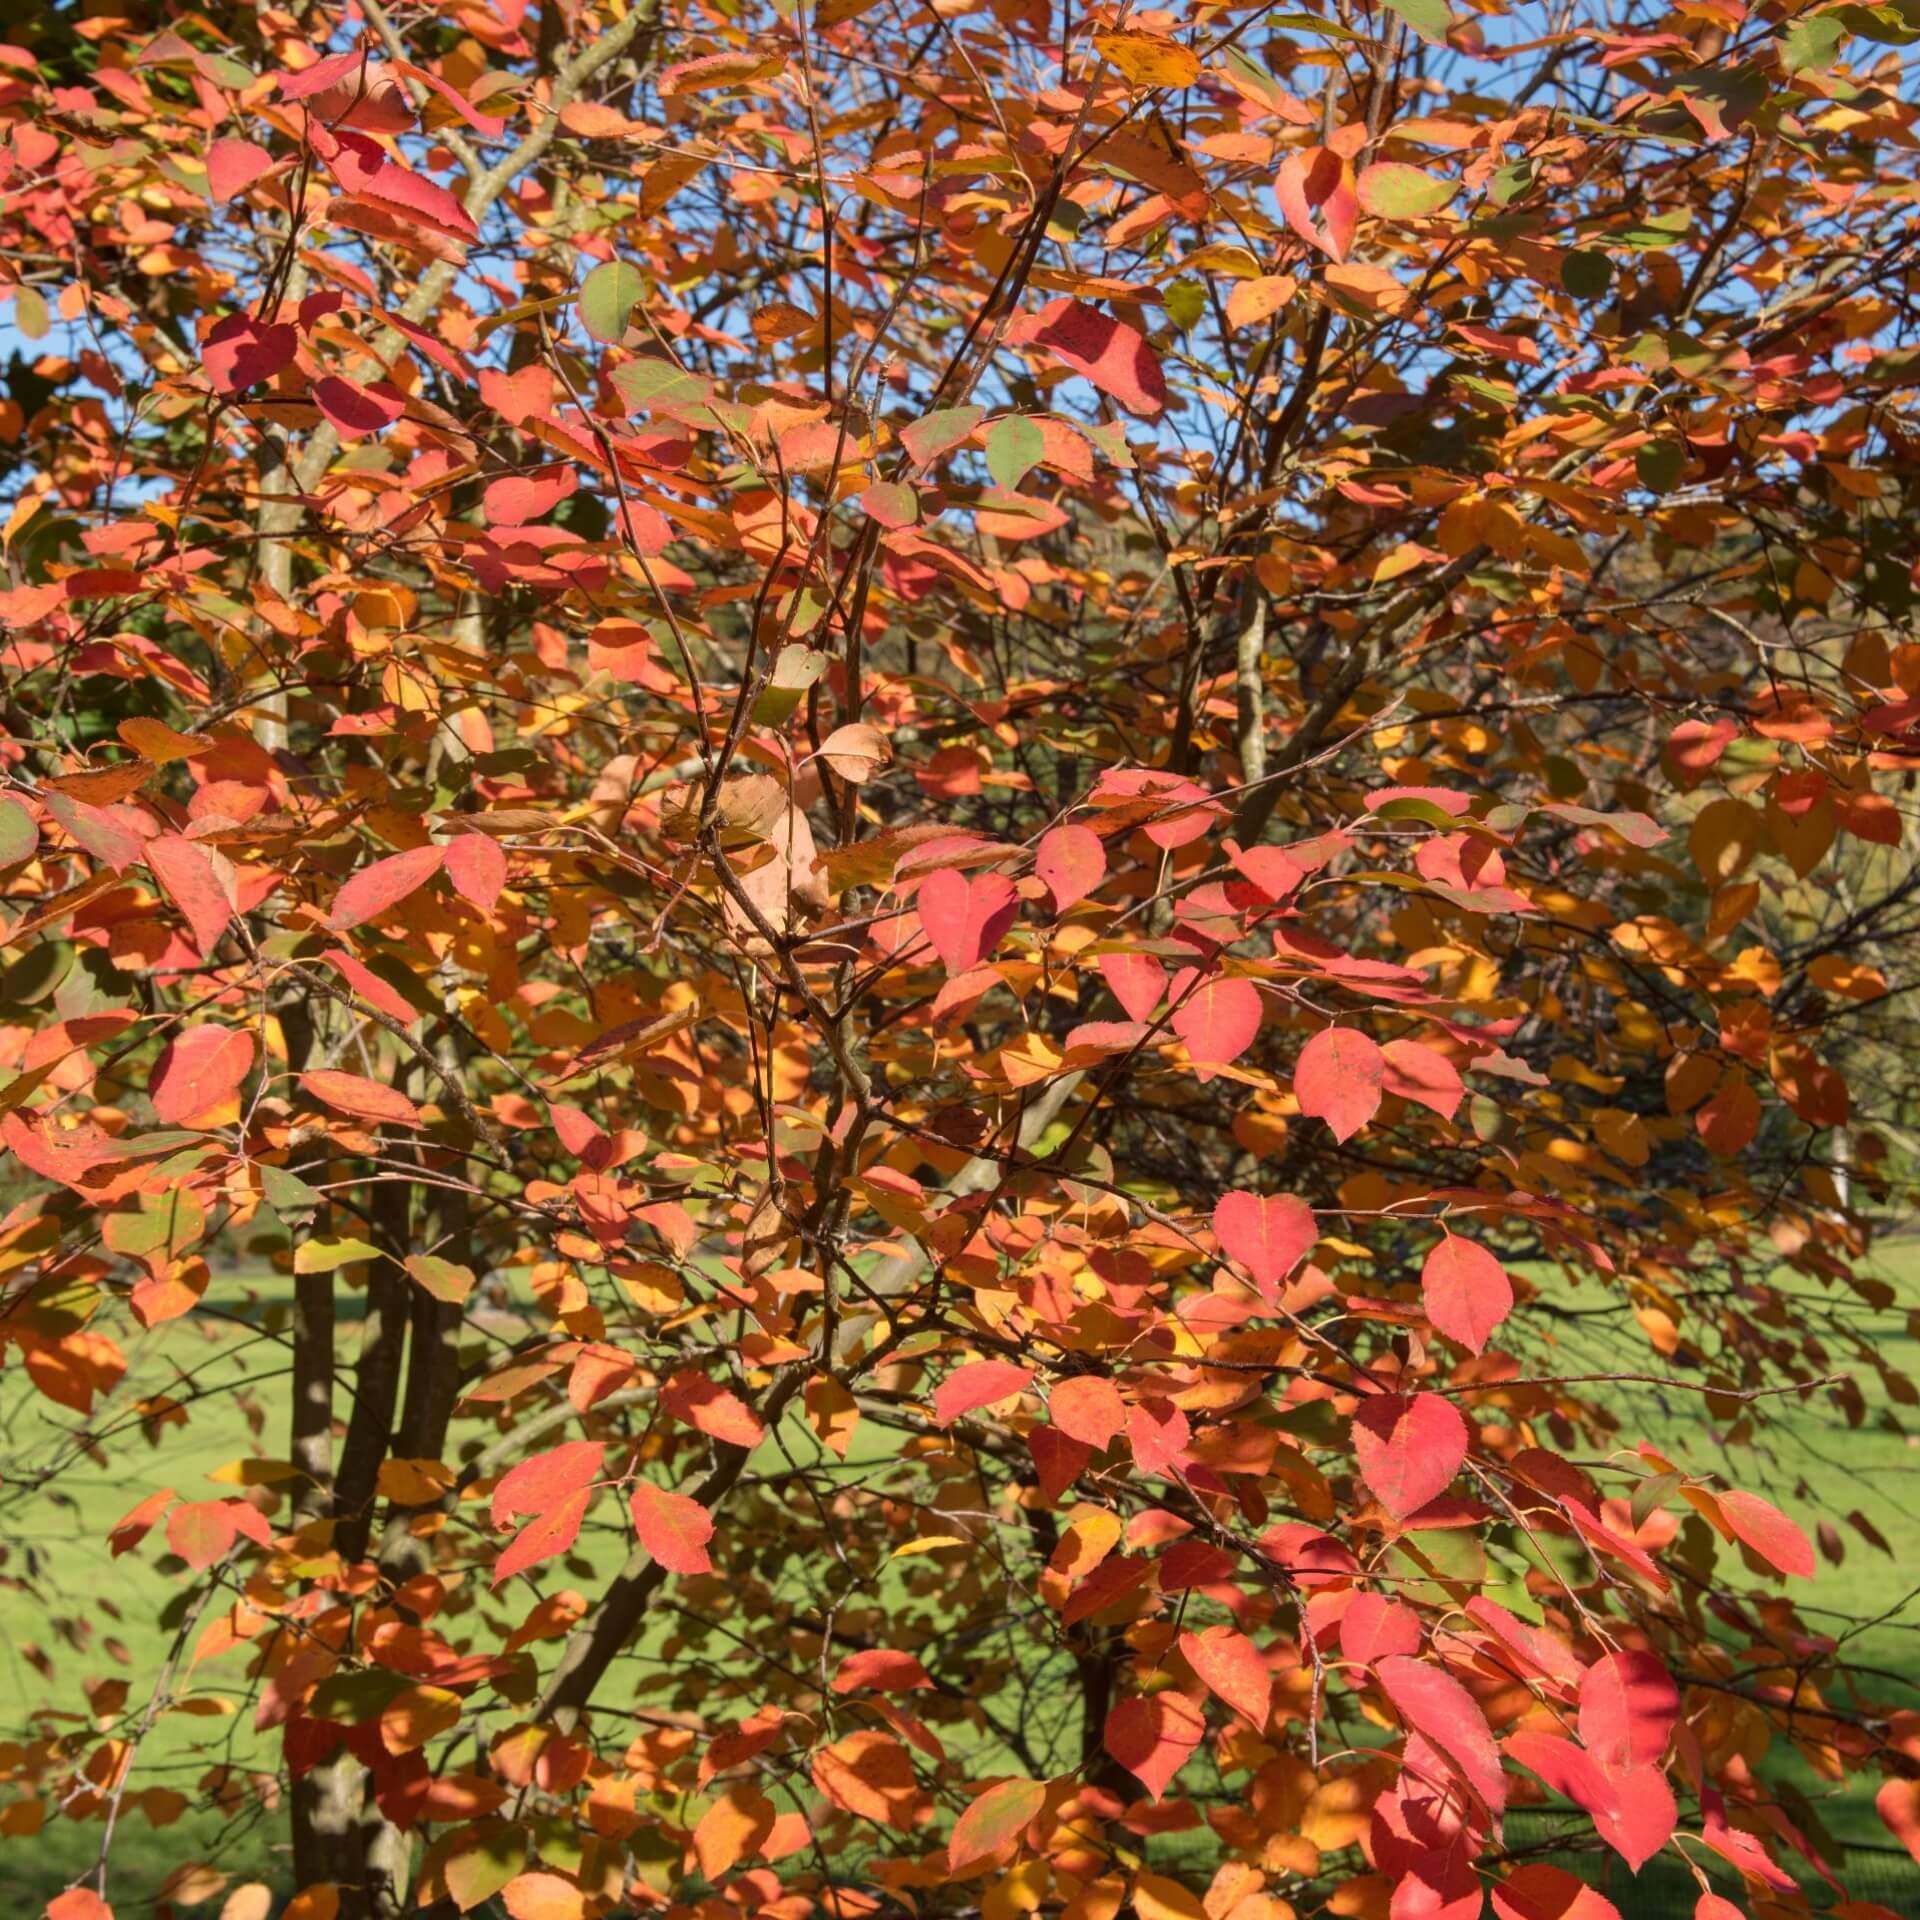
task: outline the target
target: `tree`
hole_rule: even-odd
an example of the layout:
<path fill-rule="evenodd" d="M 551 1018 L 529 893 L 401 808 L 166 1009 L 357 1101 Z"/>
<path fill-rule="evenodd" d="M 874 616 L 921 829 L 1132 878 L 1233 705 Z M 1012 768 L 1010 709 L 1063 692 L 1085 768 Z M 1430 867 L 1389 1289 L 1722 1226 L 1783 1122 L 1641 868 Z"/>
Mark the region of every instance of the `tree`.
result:
<path fill-rule="evenodd" d="M 1602 1920 L 1659 1853 L 1694 1873 L 1701 1920 L 1799 1913 L 1830 1849 L 1772 1756 L 1866 1779 L 1896 1837 L 1920 1848 L 1920 1723 L 1796 1597 L 1815 1547 L 1758 1483 L 1781 1411 L 1914 1397 L 1870 1331 L 1888 1290 L 1855 1265 L 1907 1189 L 1914 874 L 1903 833 L 1920 732 L 1912 26 L 1899 7 L 1309 5 L 1298 11 L 895 1 L 251 4 L 28 13 L 5 48 L 0 220 L 13 350 L 5 438 L 4 1279 L 9 1577 L 57 1581 L 32 1540 L 83 1463 L 126 1477 L 111 1549 L 173 1576 L 167 1662 L 39 1717 L 4 1749 L 6 1832 L 97 1822 L 98 1864 L 52 1913 L 87 1920 L 116 1895 L 115 1836 L 179 1810 L 142 1776 L 142 1744 L 217 1670 L 253 1741 L 221 1722 L 195 1793 L 281 1825 L 297 1920 L 477 1909 L 555 1920 L 637 1906 L 1279 1920 L 1295 1915 Z M 142 1368 L 175 1322 L 234 1337 L 208 1286 L 237 1261 L 280 1271 L 255 1454 L 209 1499 L 168 1483 L 168 1450 L 232 1396 Z M 1566 1808 L 1551 1845 L 1504 1815 Z"/>

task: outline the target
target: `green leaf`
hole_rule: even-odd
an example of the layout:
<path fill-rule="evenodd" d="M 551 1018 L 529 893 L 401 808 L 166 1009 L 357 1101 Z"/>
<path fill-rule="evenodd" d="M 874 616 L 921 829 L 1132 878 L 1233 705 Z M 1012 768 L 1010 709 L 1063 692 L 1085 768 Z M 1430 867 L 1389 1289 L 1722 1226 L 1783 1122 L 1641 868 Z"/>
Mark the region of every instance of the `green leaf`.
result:
<path fill-rule="evenodd" d="M 1606 828 L 1618 834 L 1632 845 L 1645 849 L 1661 844 L 1668 838 L 1667 831 L 1645 813 L 1629 810 L 1606 812 L 1567 802 L 1550 802 L 1543 810 L 1552 816 L 1580 825 Z"/>
<path fill-rule="evenodd" d="M 1458 191 L 1457 183 L 1431 174 L 1418 167 L 1398 162 L 1384 162 L 1366 167 L 1357 181 L 1358 198 L 1368 211 L 1389 219 L 1411 219 L 1430 215 L 1446 205 Z"/>
<path fill-rule="evenodd" d="M 1836 15 L 1829 13 L 1795 20 L 1780 41 L 1780 56 L 1782 68 L 1789 74 L 1815 69 L 1824 69 L 1831 64 L 1850 31 L 1845 21 Z"/>
<path fill-rule="evenodd" d="M 1031 419 L 1015 415 L 1000 419 L 989 432 L 985 449 L 988 468 L 996 484 L 1009 490 L 1015 489 L 1026 473 L 1043 458 L 1045 450 L 1045 437 L 1039 426 Z"/>
<path fill-rule="evenodd" d="M 162 1252 L 176 1258 L 198 1244 L 205 1233 L 205 1214 L 197 1198 L 186 1188 L 161 1193 L 136 1195 L 132 1201 L 106 1216 L 102 1224 L 103 1240 L 113 1252 L 138 1259 Z"/>
<path fill-rule="evenodd" d="M 9 1010 L 30 1007 L 43 1001 L 59 987 L 73 967 L 76 956 L 71 944 L 61 941 L 48 941 L 25 952 L 0 974 L 0 1006 Z"/>
<path fill-rule="evenodd" d="M 1489 184 L 1489 197 L 1496 205 L 1504 207 L 1521 197 L 1535 181 L 1535 170 L 1532 161 L 1522 160 L 1500 168 L 1493 175 Z"/>
<path fill-rule="evenodd" d="M 1278 30 L 1309 32 L 1328 38 L 1355 44 L 1365 44 L 1366 36 L 1354 28 L 1310 14 L 1289 12 L 1269 15 L 1265 24 Z M 1258 76 L 1262 85 L 1272 86 L 1273 78 L 1248 62 L 1247 67 Z"/>
<path fill-rule="evenodd" d="M 347 1264 L 380 1258 L 380 1250 L 361 1239 L 348 1237 L 339 1239 L 315 1239 L 304 1242 L 294 1253 L 294 1272 L 303 1275 L 333 1272 Z"/>
<path fill-rule="evenodd" d="M 1560 277 L 1563 288 L 1572 298 L 1582 302 L 1594 301 L 1606 296 L 1614 277 L 1613 263 L 1604 252 L 1591 249 L 1578 249 L 1565 254 L 1560 264 Z"/>
<path fill-rule="evenodd" d="M 704 406 L 711 393 L 711 382 L 655 357 L 644 357 L 619 366 L 610 378 L 632 411 L 650 407 L 672 414 Z"/>
<path fill-rule="evenodd" d="M 16 293 L 14 304 L 15 321 L 20 332 L 26 339 L 36 341 L 42 339 L 49 332 L 50 318 L 45 299 L 36 288 L 21 285 Z"/>
<path fill-rule="evenodd" d="M 1010 1850 L 1045 1806 L 1047 1791 L 1045 1784 L 1025 1777 L 999 1781 L 969 1803 L 956 1822 L 949 1845 L 949 1869 L 958 1875 L 980 1862 L 995 1860 Z"/>
<path fill-rule="evenodd" d="M 1372 809 L 1371 818 L 1386 822 L 1412 820 L 1434 826 L 1444 831 L 1458 830 L 1462 825 L 1471 825 L 1432 801 L 1415 796 L 1402 796 Z M 1404 876 L 1382 875 L 1387 879 L 1397 879 Z"/>
<path fill-rule="evenodd" d="M 645 281 L 639 269 L 627 262 L 617 261 L 601 264 L 588 275 L 580 290 L 578 302 L 583 324 L 593 339 L 609 343 L 618 342 L 625 334 L 633 308 L 645 293 Z"/>
<path fill-rule="evenodd" d="M 781 649 L 768 684 L 756 700 L 752 710 L 752 719 L 763 724 L 777 724 L 789 717 L 797 707 L 803 693 L 817 682 L 832 666 L 830 654 L 797 644 L 789 644 Z"/>
<path fill-rule="evenodd" d="M 314 1689 L 305 1709 L 313 1718 L 355 1725 L 376 1719 L 398 1695 L 407 1691 L 413 1683 L 404 1673 L 373 1666 L 331 1674 Z"/>
<path fill-rule="evenodd" d="M 1691 209 L 1682 208 L 1673 212 L 1660 215 L 1610 236 L 1620 244 L 1642 251 L 1661 250 L 1674 246 L 1691 229 Z"/>
<path fill-rule="evenodd" d="M 1679 482 L 1686 464 L 1686 454 L 1678 444 L 1668 441 L 1653 441 L 1642 446 L 1635 451 L 1636 472 L 1643 485 L 1658 493 L 1670 492 Z"/>
<path fill-rule="evenodd" d="M 1098 423 L 1074 423 L 1075 429 L 1116 466 L 1123 470 L 1132 470 L 1135 465 L 1126 437 L 1125 422 L 1115 420 Z"/>
<path fill-rule="evenodd" d="M 11 796 L 0 796 L 0 867 L 14 866 L 31 858 L 37 848 L 39 838 L 37 826 L 31 814 L 23 804 Z"/>
<path fill-rule="evenodd" d="M 926 416 L 901 431 L 900 439 L 917 467 L 926 467 L 943 454 L 962 444 L 985 416 L 985 410 L 976 404 L 940 410 Z"/>
<path fill-rule="evenodd" d="M 1452 12 L 1443 0 L 1386 0 L 1386 4 L 1418 35 L 1431 41 L 1443 40 L 1453 23 Z"/>
<path fill-rule="evenodd" d="M 1630 1507 L 1630 1515 L 1636 1532 L 1643 1527 L 1652 1513 L 1665 1506 L 1667 1502 L 1683 1486 L 1682 1476 L 1677 1473 L 1652 1475 L 1641 1481 L 1634 1491 Z"/>
<path fill-rule="evenodd" d="M 243 62 L 225 53 L 215 52 L 203 56 L 194 64 L 204 71 L 208 71 L 220 86 L 232 92 L 243 91 L 255 83 L 257 76 L 253 70 Z"/>
<path fill-rule="evenodd" d="M 1166 312 L 1175 326 L 1183 332 L 1191 329 L 1206 311 L 1207 301 L 1205 282 L 1189 277 L 1175 281 L 1167 287 L 1164 298 Z"/>
<path fill-rule="evenodd" d="M 1835 14 L 1846 23 L 1852 32 L 1877 44 L 1906 45 L 1920 37 L 1920 32 L 1905 8 L 1891 5 L 1872 6 L 1854 5 L 1835 9 Z"/>
<path fill-rule="evenodd" d="M 527 1836 L 522 1829 L 497 1821 L 480 1821 L 452 1829 L 435 1847 L 446 1850 L 439 1860 L 440 1874 L 456 1907 L 464 1914 L 488 1902 L 523 1871 L 527 1858 Z"/>

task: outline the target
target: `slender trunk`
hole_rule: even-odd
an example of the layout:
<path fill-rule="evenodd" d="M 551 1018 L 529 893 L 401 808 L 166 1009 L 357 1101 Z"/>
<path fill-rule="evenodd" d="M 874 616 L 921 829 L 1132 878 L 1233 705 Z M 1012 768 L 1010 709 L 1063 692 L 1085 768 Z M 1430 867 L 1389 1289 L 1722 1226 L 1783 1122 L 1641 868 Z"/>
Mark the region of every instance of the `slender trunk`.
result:
<path fill-rule="evenodd" d="M 406 1254 L 411 1213 L 411 1190 L 406 1184 L 392 1180 L 376 1187 L 371 1209 L 376 1238 L 390 1257 L 377 1263 L 368 1281 L 366 1317 L 355 1379 L 355 1402 L 341 1451 L 334 1501 L 336 1549 L 346 1563 L 365 1558 L 370 1537 L 379 1470 L 389 1453 L 399 1395 L 412 1284 L 397 1261 Z"/>
<path fill-rule="evenodd" d="M 321 1518 L 331 1511 L 333 1496 L 333 1386 L 336 1328 L 332 1274 L 296 1274 L 294 1288 L 291 1426 L 289 1460 L 298 1472 L 293 1498 L 296 1525 Z M 290 1070 L 299 1072 L 311 1059 L 314 1036 L 311 1004 L 303 996 L 280 1008 Z M 311 1185 L 323 1184 L 327 1150 L 324 1138 L 295 1157 L 288 1170 Z"/>

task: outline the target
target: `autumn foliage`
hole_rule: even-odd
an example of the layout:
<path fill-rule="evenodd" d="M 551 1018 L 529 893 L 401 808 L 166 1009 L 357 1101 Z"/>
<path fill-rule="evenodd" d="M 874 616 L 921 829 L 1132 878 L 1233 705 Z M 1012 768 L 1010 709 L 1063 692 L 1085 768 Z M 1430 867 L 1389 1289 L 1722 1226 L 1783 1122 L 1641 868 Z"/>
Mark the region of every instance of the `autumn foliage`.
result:
<path fill-rule="evenodd" d="M 0 945 L 0 1388 L 7 1397 L 0 1573 L 33 1592 L 68 1477 L 104 1465 L 125 1487 L 109 1547 L 177 1592 L 166 1664 L 90 1691 L 70 1658 L 0 1749 L 0 1833 L 21 1850 L 80 1822 L 101 1844 L 52 1920 L 103 1920 L 126 1833 L 180 1816 L 150 1743 L 217 1693 L 184 1799 L 271 1824 L 282 1876 L 228 1914 L 324 1920 L 501 1907 L 515 1920 L 850 1920 L 913 1913 L 1100 1920 L 1628 1920 L 1649 1862 L 1692 1875 L 1700 1920 L 1777 1920 L 1847 1896 L 1799 1779 L 1869 1796 L 1920 1858 L 1920 1718 L 1851 1659 L 1844 1557 L 1890 1550 L 1862 1515 L 1815 1514 L 1776 1425 L 1810 1407 L 1847 1426 L 1915 1392 L 1858 1325 L 1889 1296 L 1860 1262 L 1905 1200 L 1915 893 L 1903 826 L 1920 753 L 1920 348 L 1910 345 L 1920 173 L 1903 6 L 1307 0 L 1298 11 L 1011 0 L 213 0 L 44 7 L 0 54 L 0 474 Z M 233 1395 L 250 1452 L 211 1485 L 168 1464 Z M 217 1395 L 187 1361 L 246 1335 L 272 1357 Z M 211 1899 L 221 1875 L 183 1851 L 167 1898 Z"/>

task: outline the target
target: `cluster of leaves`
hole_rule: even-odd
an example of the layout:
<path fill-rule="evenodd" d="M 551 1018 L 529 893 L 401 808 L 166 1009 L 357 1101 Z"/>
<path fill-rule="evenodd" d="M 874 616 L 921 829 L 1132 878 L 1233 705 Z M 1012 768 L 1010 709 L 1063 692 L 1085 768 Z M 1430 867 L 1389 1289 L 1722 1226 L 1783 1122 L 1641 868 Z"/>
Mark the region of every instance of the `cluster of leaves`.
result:
<path fill-rule="evenodd" d="M 0 1228 L 0 1351 L 34 1402 L 0 1494 L 12 1525 L 90 1462 L 140 1476 L 111 1551 L 156 1557 L 190 1595 L 165 1669 L 39 1716 L 1 1751 L 0 1833 L 97 1820 L 100 1866 L 54 1920 L 98 1920 L 126 1822 L 171 1823 L 185 1796 L 141 1778 L 142 1742 L 214 1684 L 244 1696 L 259 1753 L 210 1757 L 197 1794 L 287 1822 L 298 1920 L 504 1905 L 515 1920 L 925 1911 L 1093 1920 L 1609 1920 L 1612 1885 L 1664 1852 L 1697 1878 L 1700 1920 L 1799 1915 L 1834 1851 L 1769 1754 L 1874 1778 L 1889 1827 L 1920 1849 L 1920 1725 L 1778 1588 L 1817 1570 L 1808 1535 L 1710 1460 L 1757 1463 L 1772 1407 L 1812 1402 L 1854 1427 L 1915 1393 L 1862 1329 L 1891 1296 L 1854 1267 L 1906 1167 L 1907 789 L 1920 758 L 1920 350 L 1911 345 L 1916 115 L 1902 7 L 1319 0 L 1299 11 L 947 0 L 261 2 L 48 21 L 46 45 L 0 46 L 0 261 L 16 353 L 5 441 L 0 1129 L 14 1201 Z M 209 1285 L 240 1258 L 290 1276 L 258 1449 L 210 1500 L 161 1482 L 201 1394 L 146 1378 L 131 1345 L 176 1320 L 224 1324 Z M 1818 1525 L 1828 1561 L 1888 1546 L 1857 1512 Z M 1583 1878 L 1507 1817 L 1551 1805 Z M 182 1860 L 170 1897 L 217 1888 L 217 1865 Z M 1691 1449 L 1637 1425 L 1657 1396 Z"/>

